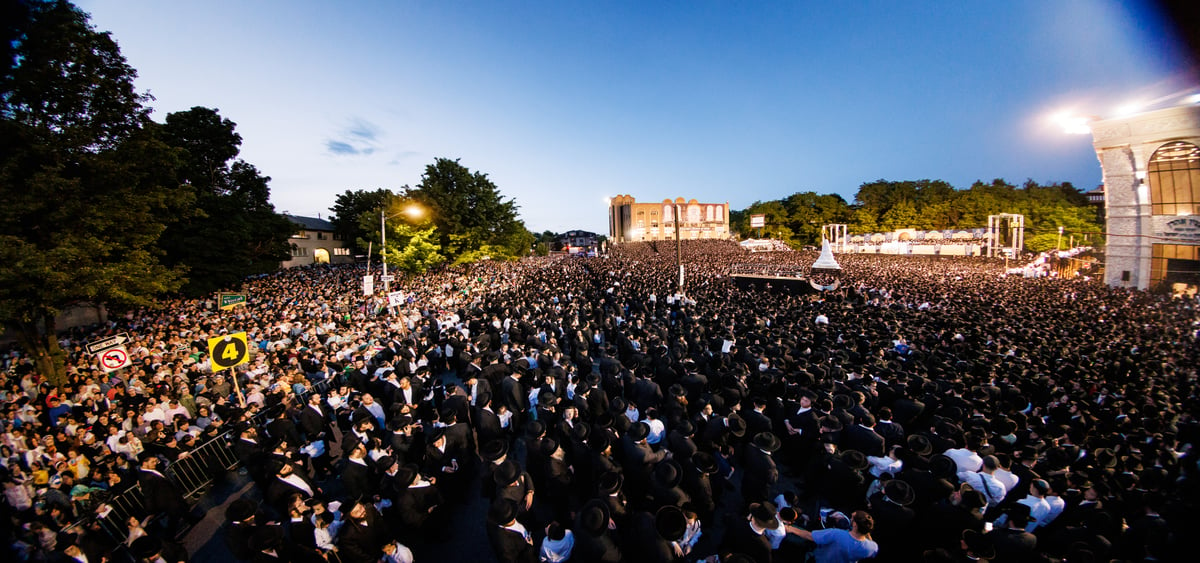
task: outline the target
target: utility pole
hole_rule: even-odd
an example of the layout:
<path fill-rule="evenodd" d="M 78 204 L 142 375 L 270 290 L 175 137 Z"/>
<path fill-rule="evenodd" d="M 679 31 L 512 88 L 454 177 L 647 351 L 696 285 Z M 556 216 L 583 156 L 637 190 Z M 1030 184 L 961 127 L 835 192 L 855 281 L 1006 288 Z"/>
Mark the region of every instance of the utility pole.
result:
<path fill-rule="evenodd" d="M 386 208 L 381 208 L 380 212 L 381 220 L 381 256 L 383 271 L 383 276 L 385 291 L 385 295 L 390 291 L 390 287 L 388 273 L 388 268 L 386 260 L 386 218 L 385 216 Z"/>
<path fill-rule="evenodd" d="M 1058 236 L 1056 244 L 1056 250 L 1061 250 L 1061 240 L 1064 230 L 1064 226 L 1058 226 Z"/>
<path fill-rule="evenodd" d="M 683 281 L 684 271 L 682 263 L 681 241 L 680 234 L 680 224 L 681 218 L 679 203 L 675 203 L 675 235 L 677 243 L 678 284 L 677 288 L 679 294 L 683 295 Z"/>

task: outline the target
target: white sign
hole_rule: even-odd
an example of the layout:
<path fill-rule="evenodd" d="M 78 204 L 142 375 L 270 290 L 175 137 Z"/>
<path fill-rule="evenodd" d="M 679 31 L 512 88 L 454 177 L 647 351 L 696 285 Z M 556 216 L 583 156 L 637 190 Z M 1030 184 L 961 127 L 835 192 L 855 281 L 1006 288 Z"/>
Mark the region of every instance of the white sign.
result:
<path fill-rule="evenodd" d="M 366 296 L 372 296 L 374 293 L 374 276 L 368 275 L 363 277 L 363 294 Z"/>
<path fill-rule="evenodd" d="M 120 334 L 103 338 L 89 343 L 86 346 L 89 353 L 93 354 L 97 354 L 105 350 L 124 344 L 129 339 L 125 333 Z"/>
<path fill-rule="evenodd" d="M 111 372 L 127 366 L 131 363 L 129 357 L 127 350 L 124 346 L 117 346 L 106 350 L 99 354 L 100 365 L 105 372 Z"/>
<path fill-rule="evenodd" d="M 385 282 L 390 282 L 388 283 L 395 281 L 395 277 L 396 276 L 388 274 L 390 275 L 384 275 L 380 277 L 380 281 Z"/>
<path fill-rule="evenodd" d="M 405 301 L 405 296 L 403 292 L 399 291 L 395 291 L 387 294 L 388 302 L 389 307 L 397 307 L 403 305 Z"/>
<path fill-rule="evenodd" d="M 750 224 L 751 228 L 763 228 L 765 225 L 765 214 L 756 214 L 750 216 Z"/>

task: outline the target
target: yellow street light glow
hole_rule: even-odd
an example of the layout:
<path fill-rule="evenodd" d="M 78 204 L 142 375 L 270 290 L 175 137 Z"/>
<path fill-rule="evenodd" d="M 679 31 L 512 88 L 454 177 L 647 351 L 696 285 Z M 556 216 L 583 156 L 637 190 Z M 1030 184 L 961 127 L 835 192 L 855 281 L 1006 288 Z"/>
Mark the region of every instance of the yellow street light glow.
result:
<path fill-rule="evenodd" d="M 425 212 L 424 208 L 416 204 L 411 204 L 405 208 L 403 212 L 412 219 L 418 219 L 424 216 Z"/>

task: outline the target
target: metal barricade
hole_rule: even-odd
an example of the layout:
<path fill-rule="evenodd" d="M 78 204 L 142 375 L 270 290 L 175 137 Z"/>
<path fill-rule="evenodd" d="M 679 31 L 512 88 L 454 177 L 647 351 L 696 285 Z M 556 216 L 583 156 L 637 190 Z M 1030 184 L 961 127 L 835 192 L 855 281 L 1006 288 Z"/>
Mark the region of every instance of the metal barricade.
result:
<path fill-rule="evenodd" d="M 230 445 L 231 432 L 227 432 L 212 439 L 177 459 L 166 468 L 165 474 L 177 484 L 185 498 L 190 498 L 204 490 L 225 472 L 236 468 L 239 462 Z"/>

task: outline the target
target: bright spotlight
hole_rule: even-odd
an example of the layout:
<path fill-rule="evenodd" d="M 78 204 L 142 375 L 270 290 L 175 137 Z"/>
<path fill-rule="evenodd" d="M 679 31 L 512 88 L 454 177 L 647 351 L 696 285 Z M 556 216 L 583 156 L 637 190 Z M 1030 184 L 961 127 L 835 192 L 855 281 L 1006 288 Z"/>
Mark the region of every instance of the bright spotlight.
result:
<path fill-rule="evenodd" d="M 1094 118 L 1081 115 L 1068 111 L 1062 111 L 1051 116 L 1051 121 L 1066 134 L 1079 135 L 1091 134 L 1090 123 Z"/>

